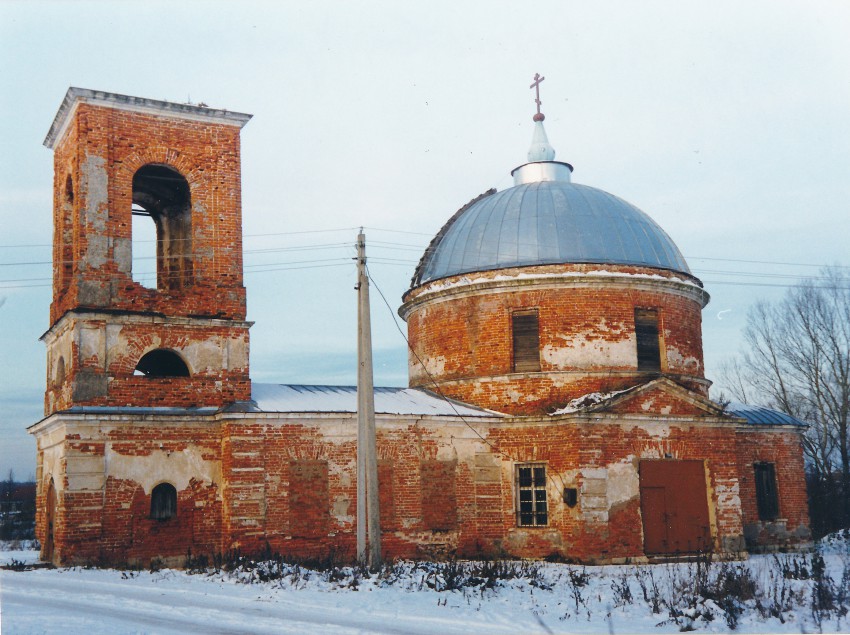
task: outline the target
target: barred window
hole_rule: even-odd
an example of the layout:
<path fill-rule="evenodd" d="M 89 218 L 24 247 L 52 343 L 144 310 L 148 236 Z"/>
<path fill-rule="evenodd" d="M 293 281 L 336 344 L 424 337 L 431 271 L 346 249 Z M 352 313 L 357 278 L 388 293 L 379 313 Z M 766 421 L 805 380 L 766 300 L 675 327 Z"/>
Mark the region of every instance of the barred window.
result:
<path fill-rule="evenodd" d="M 540 370 L 539 333 L 539 323 L 537 310 L 525 310 L 512 313 L 513 365 L 514 372 L 535 372 Z"/>
<path fill-rule="evenodd" d="M 175 516 L 177 511 L 177 495 L 176 488 L 168 482 L 157 485 L 151 493 L 151 503 L 150 518 L 158 520 L 167 520 Z"/>
<path fill-rule="evenodd" d="M 757 504 L 759 519 L 763 521 L 768 521 L 776 519 L 779 514 L 778 496 L 777 492 L 775 472 L 775 466 L 771 463 L 755 463 L 754 466 Z"/>
<path fill-rule="evenodd" d="M 546 464 L 525 464 L 516 466 L 517 510 L 517 526 L 546 526 L 548 522 L 548 513 L 546 483 Z"/>

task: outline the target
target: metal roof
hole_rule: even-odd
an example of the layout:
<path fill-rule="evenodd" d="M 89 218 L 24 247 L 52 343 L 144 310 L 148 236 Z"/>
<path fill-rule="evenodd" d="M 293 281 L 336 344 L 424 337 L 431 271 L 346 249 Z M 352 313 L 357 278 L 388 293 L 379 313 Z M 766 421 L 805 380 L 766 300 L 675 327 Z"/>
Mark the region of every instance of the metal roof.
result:
<path fill-rule="evenodd" d="M 418 267 L 412 283 L 414 287 L 429 281 L 463 273 L 544 264 L 587 263 L 634 265 L 666 269 L 690 274 L 687 263 L 669 236 L 646 214 L 626 201 L 596 188 L 560 180 L 525 183 L 477 199 L 450 219 L 430 245 Z"/>
<path fill-rule="evenodd" d="M 252 383 L 252 398 L 260 412 L 339 412 L 352 413 L 357 411 L 357 392 L 355 386 L 298 385 Z M 444 398 L 427 390 L 396 387 L 376 387 L 374 391 L 375 401 L 375 413 L 380 414 L 421 415 L 450 415 L 468 417 L 484 417 L 501 416 L 500 414 Z"/>
<path fill-rule="evenodd" d="M 745 404 L 737 402 L 730 402 L 726 407 L 726 412 L 734 416 L 746 419 L 749 424 L 758 425 L 790 425 L 806 427 L 808 424 L 794 417 L 782 412 L 762 407 Z"/>
<path fill-rule="evenodd" d="M 219 408 L 215 406 L 189 407 L 165 407 L 161 406 L 153 407 L 119 406 L 81 406 L 77 405 L 63 411 L 63 413 L 78 414 L 122 414 L 145 415 L 173 415 L 177 416 L 196 415 L 213 415 L 219 412 Z"/>

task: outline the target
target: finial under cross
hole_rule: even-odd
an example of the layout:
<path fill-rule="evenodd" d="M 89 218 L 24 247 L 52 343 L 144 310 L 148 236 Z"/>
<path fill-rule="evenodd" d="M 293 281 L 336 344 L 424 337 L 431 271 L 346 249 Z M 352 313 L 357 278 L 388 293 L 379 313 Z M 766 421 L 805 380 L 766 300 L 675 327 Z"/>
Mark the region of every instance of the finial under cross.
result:
<path fill-rule="evenodd" d="M 536 122 L 541 121 L 541 122 L 545 119 L 545 115 L 541 112 L 540 108 L 542 104 L 540 98 L 539 89 L 540 83 L 546 78 L 537 73 L 536 73 L 534 77 L 534 81 L 529 88 L 536 88 L 536 97 L 535 102 L 537 106 L 537 112 L 532 119 Z"/>

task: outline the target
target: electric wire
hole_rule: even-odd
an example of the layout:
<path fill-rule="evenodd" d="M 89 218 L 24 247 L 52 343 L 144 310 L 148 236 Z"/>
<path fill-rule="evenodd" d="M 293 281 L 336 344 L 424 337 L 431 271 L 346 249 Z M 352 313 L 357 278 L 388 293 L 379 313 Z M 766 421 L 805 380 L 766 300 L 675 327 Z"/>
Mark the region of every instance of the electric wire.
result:
<path fill-rule="evenodd" d="M 831 280 L 830 276 L 771 272 L 745 271 L 735 269 L 695 268 L 692 273 L 702 275 L 706 274 L 736 278 L 752 278 L 747 280 L 712 279 L 703 281 L 706 285 L 775 288 L 790 289 L 803 287 L 812 282 L 827 282 Z M 300 245 L 283 245 L 261 248 L 245 249 L 243 253 L 246 260 L 266 254 L 310 252 L 350 248 L 350 242 L 319 242 Z M 320 263 L 328 265 L 342 259 L 336 258 L 264 263 L 244 263 L 244 274 L 313 268 Z M 694 256 L 687 259 L 693 261 L 705 261 L 793 267 L 822 267 L 823 265 L 782 261 L 752 260 Z M 48 286 L 49 277 L 22 276 L 13 278 L 0 278 L 0 288 L 23 288 Z M 435 247 L 425 247 L 407 242 L 398 242 L 390 240 L 374 240 L 369 243 L 380 252 L 386 250 L 428 252 Z M 416 266 L 421 260 L 400 258 L 380 254 L 371 258 L 371 262 L 387 266 Z M 0 262 L 0 267 L 35 267 L 52 265 L 57 267 L 74 261 L 33 260 L 25 261 Z M 309 230 L 246 235 L 246 237 L 259 237 L 316 234 L 350 231 L 357 228 L 338 228 L 323 230 Z M 374 231 L 421 235 L 430 235 L 419 232 L 370 227 Z M 133 262 L 160 260 L 164 257 L 151 256 L 136 256 Z M 135 277 L 142 280 L 147 276 L 155 276 L 153 271 Z M 834 269 L 850 269 L 843 265 L 831 265 Z M 179 259 L 187 256 L 180 254 L 165 257 Z M 21 247 L 26 245 L 6 245 L 3 247 Z M 137 241 L 154 243 L 159 241 Z"/>
<path fill-rule="evenodd" d="M 433 390 L 437 395 L 447 403 L 465 426 L 469 429 L 496 454 L 505 458 L 515 464 L 528 463 L 538 463 L 542 461 L 521 461 L 495 445 L 485 437 L 471 424 L 466 419 L 457 409 L 453 400 L 445 395 L 435 379 L 411 344 L 408 338 L 399 325 L 396 315 L 385 296 L 371 274 L 368 265 L 364 265 L 368 280 L 373 284 L 391 315 L 394 324 L 406 344 L 408 349 L 413 355 L 420 366 L 427 376 Z M 552 478 L 551 471 L 546 469 L 547 478 L 557 489 L 558 483 Z M 558 474 L 562 487 L 566 488 L 563 478 Z M 516 514 L 520 515 L 520 510 L 516 509 Z M 549 513 L 547 496 L 547 514 Z"/>

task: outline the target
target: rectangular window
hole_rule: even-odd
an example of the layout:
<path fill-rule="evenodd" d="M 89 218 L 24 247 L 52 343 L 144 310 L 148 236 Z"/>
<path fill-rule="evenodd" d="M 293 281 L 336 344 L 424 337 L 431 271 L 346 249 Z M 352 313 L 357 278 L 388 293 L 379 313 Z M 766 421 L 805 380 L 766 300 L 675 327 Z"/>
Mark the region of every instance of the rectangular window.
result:
<path fill-rule="evenodd" d="M 517 516 L 517 526 L 548 526 L 548 512 L 546 482 L 546 464 L 525 464 L 516 466 Z"/>
<path fill-rule="evenodd" d="M 768 521 L 776 519 L 779 514 L 778 496 L 777 492 L 775 472 L 775 466 L 771 463 L 755 463 L 754 466 L 757 504 L 759 519 L 763 521 Z"/>
<path fill-rule="evenodd" d="M 516 312 L 512 314 L 513 362 L 513 372 L 534 372 L 540 370 L 539 336 L 538 312 L 534 310 Z"/>
<path fill-rule="evenodd" d="M 661 371 L 661 359 L 658 311 L 653 309 L 635 309 L 635 327 L 637 346 L 637 368 L 641 371 Z"/>

